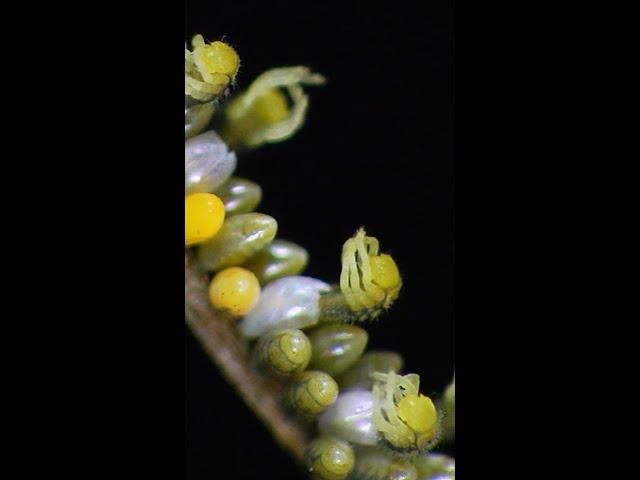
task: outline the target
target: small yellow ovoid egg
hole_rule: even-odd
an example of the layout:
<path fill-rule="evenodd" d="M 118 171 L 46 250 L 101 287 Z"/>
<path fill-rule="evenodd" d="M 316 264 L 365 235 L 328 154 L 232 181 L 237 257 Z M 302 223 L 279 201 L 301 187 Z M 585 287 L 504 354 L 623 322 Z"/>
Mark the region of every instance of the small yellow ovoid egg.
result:
<path fill-rule="evenodd" d="M 401 399 L 397 406 L 398 416 L 414 431 L 419 434 L 423 434 L 431 431 L 436 428 L 438 421 L 438 413 L 431 399 L 422 394 L 418 395 L 410 394 Z"/>
<path fill-rule="evenodd" d="M 257 303 L 260 295 L 260 285 L 255 275 L 250 271 L 246 269 L 238 267 L 231 267 L 223 270 L 216 274 L 211 283 L 209 289 L 209 295 L 210 301 L 214 308 L 225 311 L 234 316 L 240 316 L 245 315 L 253 309 Z"/>
<path fill-rule="evenodd" d="M 185 246 L 191 246 L 213 238 L 223 225 L 225 214 L 224 204 L 216 195 L 208 193 L 197 193 L 185 196 Z"/>

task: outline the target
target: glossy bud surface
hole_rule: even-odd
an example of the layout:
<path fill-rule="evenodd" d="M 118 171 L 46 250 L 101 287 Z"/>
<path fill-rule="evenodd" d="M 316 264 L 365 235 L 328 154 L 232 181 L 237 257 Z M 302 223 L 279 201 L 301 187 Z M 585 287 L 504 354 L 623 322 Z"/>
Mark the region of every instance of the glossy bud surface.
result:
<path fill-rule="evenodd" d="M 228 218 L 216 236 L 211 240 L 200 245 L 197 254 L 200 265 L 208 271 L 216 271 L 229 266 L 238 266 L 242 264 L 250 257 L 273 240 L 277 231 L 277 222 L 270 216 L 257 213 L 250 213 L 233 216 Z"/>
<path fill-rule="evenodd" d="M 304 461 L 311 474 L 318 477 L 323 480 L 343 480 L 350 474 L 354 467 L 355 461 L 355 457 L 352 447 L 346 442 L 338 438 L 325 436 L 313 440 L 309 445 L 304 456 Z"/>
<path fill-rule="evenodd" d="M 301 330 L 295 329 L 286 329 L 277 331 L 262 337 L 258 343 L 257 348 L 259 359 L 263 367 L 276 376 L 292 376 L 302 373 L 307 367 L 311 357 L 311 344 L 307 336 Z"/>
<path fill-rule="evenodd" d="M 302 373 L 298 380 L 291 388 L 289 394 L 290 404 L 301 414 L 307 417 L 314 417 L 324 411 L 334 403 L 338 395 L 338 385 L 332 377 L 324 372 L 316 371 L 307 371 Z"/>
<path fill-rule="evenodd" d="M 369 374 L 376 372 L 388 373 L 389 371 L 398 373 L 402 369 L 403 361 L 401 355 L 395 352 L 381 351 L 371 351 L 366 353 L 347 371 L 336 379 L 342 390 L 353 389 L 358 389 L 371 390 L 374 381 Z"/>
<path fill-rule="evenodd" d="M 259 301 L 255 308 L 239 323 L 238 328 L 247 339 L 254 339 L 272 331 L 288 328 L 304 329 L 317 323 L 319 316 L 319 297 L 321 292 L 329 290 L 330 286 L 324 282 L 310 277 L 292 276 L 277 280 L 265 286 L 263 290 Z"/>
<path fill-rule="evenodd" d="M 263 285 L 283 277 L 297 275 L 303 271 L 307 264 L 308 260 L 308 253 L 304 248 L 292 242 L 280 239 L 276 239 L 269 245 L 259 252 L 246 263 L 244 266 L 254 272 Z"/>
<path fill-rule="evenodd" d="M 209 131 L 189 139 L 185 143 L 185 193 L 212 192 L 229 178 L 235 169 L 237 161 L 235 153 L 230 151 L 215 131 Z"/>
<path fill-rule="evenodd" d="M 455 459 L 443 454 L 428 453 L 417 457 L 413 462 L 417 469 L 419 480 L 455 480 Z"/>
<path fill-rule="evenodd" d="M 372 418 L 374 398 L 371 392 L 363 390 L 355 390 L 341 393 L 335 403 L 319 417 L 318 424 L 320 432 L 326 435 L 333 435 L 359 445 L 376 445 L 378 437 L 372 422 Z"/>
<path fill-rule="evenodd" d="M 235 215 L 252 212 L 260 202 L 262 197 L 262 188 L 257 184 L 248 180 L 237 177 L 232 177 L 216 190 L 216 194 L 220 197 L 224 204 L 227 216 Z"/>
<path fill-rule="evenodd" d="M 363 329 L 354 325 L 340 324 L 332 324 L 315 327 L 308 335 L 312 345 L 312 357 L 310 366 L 314 369 L 325 371 L 331 375 L 336 376 L 346 371 L 360 359 L 366 347 L 368 340 L 368 333 Z"/>

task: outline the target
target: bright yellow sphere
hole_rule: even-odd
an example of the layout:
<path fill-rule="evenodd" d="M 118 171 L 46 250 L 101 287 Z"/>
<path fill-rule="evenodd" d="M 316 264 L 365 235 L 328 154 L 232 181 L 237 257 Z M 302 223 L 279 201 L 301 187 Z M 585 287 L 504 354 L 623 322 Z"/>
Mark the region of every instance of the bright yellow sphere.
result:
<path fill-rule="evenodd" d="M 216 195 L 208 193 L 197 193 L 185 196 L 185 246 L 191 246 L 208 240 L 215 236 L 220 229 L 224 221 L 225 215 L 224 203 Z"/>
<path fill-rule="evenodd" d="M 420 434 L 432 431 L 436 428 L 438 420 L 438 413 L 431 399 L 423 395 L 410 394 L 401 399 L 397 407 L 398 415 L 402 421 L 406 423 L 413 431 Z"/>
<path fill-rule="evenodd" d="M 396 287 L 400 284 L 401 280 L 400 274 L 397 265 L 391 256 L 387 254 L 384 254 L 370 257 L 370 263 L 372 279 L 372 282 L 384 289 L 388 289 Z"/>
<path fill-rule="evenodd" d="M 208 73 L 213 74 L 221 74 L 229 77 L 234 78 L 239 68 L 239 57 L 233 48 L 227 44 L 219 41 L 215 41 L 210 44 L 195 49 L 194 53 L 198 60 Z"/>
<path fill-rule="evenodd" d="M 217 309 L 223 310 L 235 316 L 241 316 L 245 315 L 253 309 L 257 303 L 259 298 L 261 289 L 258 279 L 251 271 L 238 267 L 231 267 L 223 270 L 216 274 L 211 283 L 209 289 L 209 296 L 211 304 Z"/>

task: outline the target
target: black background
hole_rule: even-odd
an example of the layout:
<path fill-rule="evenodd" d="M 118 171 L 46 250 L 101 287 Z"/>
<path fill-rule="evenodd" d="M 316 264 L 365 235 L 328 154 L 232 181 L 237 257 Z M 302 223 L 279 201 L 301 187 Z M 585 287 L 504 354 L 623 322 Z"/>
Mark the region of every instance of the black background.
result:
<path fill-rule="evenodd" d="M 335 283 L 339 275 L 341 243 L 361 225 L 380 240 L 382 249 L 394 255 L 404 279 L 403 293 L 389 314 L 368 327 L 371 347 L 398 350 L 405 359 L 405 371 L 420 373 L 423 393 L 440 392 L 450 380 L 454 371 L 454 150 L 453 2 L 440 0 L 432 2 L 405 2 L 402 9 L 362 2 L 228 2 L 224 3 L 187 1 L 185 39 L 199 32 L 209 40 L 223 38 L 238 50 L 242 63 L 237 80 L 239 90 L 264 70 L 277 66 L 306 65 L 327 76 L 327 86 L 307 89 L 312 101 L 304 128 L 291 140 L 241 156 L 236 174 L 255 180 L 263 187 L 264 199 L 258 210 L 278 219 L 280 237 L 298 242 L 308 249 L 311 259 L 306 274 Z M 306 478 L 272 442 L 268 434 L 225 383 L 190 334 L 186 334 L 186 467 L 189 480 L 214 478 L 222 465 L 239 478 Z"/>
<path fill-rule="evenodd" d="M 7 185 L 7 243 L 5 267 L 7 318 L 3 325 L 7 362 L 8 462 L 21 472 L 39 469 L 80 478 L 108 477 L 177 478 L 184 474 L 185 435 L 188 478 L 304 478 L 219 377 L 184 331 L 183 245 L 182 52 L 185 31 L 181 4 L 113 3 L 84 5 L 24 5 L 22 18 L 10 10 L 8 50 L 18 83 L 6 93 L 19 107 L 9 114 L 7 145 L 17 147 L 3 164 Z M 629 428 L 635 405 L 626 406 L 636 335 L 628 335 L 630 286 L 627 273 L 636 247 L 627 250 L 635 177 L 628 171 L 629 105 L 630 34 L 635 17 L 614 6 L 469 2 L 455 1 L 455 281 L 457 412 L 456 465 L 461 478 L 530 476 L 536 478 L 612 476 L 627 478 L 625 448 L 634 448 L 613 430 Z M 372 344 L 401 348 L 410 369 L 420 372 L 426 392 L 440 389 L 453 369 L 452 314 L 452 54 L 451 4 L 398 1 L 383 8 L 354 2 L 328 4 L 219 2 L 187 6 L 187 28 L 214 38 L 226 35 L 244 58 L 240 86 L 265 68 L 288 63 L 307 63 L 331 77 L 326 88 L 314 90 L 308 125 L 293 141 L 243 158 L 238 172 L 261 182 L 267 195 L 261 208 L 279 218 L 282 235 L 305 244 L 313 256 L 309 272 L 328 280 L 337 276 L 339 246 L 362 223 L 397 257 L 407 284 L 391 316 L 372 327 Z M 360 178 L 357 199 L 344 194 Z M 185 433 L 184 375 L 188 404 Z"/>

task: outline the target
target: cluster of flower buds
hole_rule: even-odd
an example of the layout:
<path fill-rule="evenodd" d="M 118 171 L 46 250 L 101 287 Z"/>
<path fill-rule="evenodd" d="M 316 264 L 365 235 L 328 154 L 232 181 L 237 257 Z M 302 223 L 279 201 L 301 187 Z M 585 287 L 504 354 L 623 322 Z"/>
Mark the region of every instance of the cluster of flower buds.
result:
<path fill-rule="evenodd" d="M 326 480 L 455 479 L 454 460 L 430 452 L 442 435 L 444 410 L 452 411 L 454 399 L 449 388 L 442 408 L 419 391 L 420 381 L 417 374 L 401 374 L 403 359 L 397 352 L 366 351 L 369 338 L 366 328 L 367 322 L 377 318 L 393 305 L 401 290 L 403 280 L 392 256 L 381 253 L 378 240 L 360 229 L 344 243 L 341 256 L 342 272 L 334 285 L 302 274 L 310 257 L 304 247 L 277 237 L 279 223 L 271 216 L 256 212 L 262 197 L 262 187 L 251 181 L 233 176 L 237 165 L 236 151 L 255 148 L 265 143 L 282 141 L 294 134 L 303 124 L 309 101 L 301 87 L 325 83 L 323 77 L 302 66 L 273 69 L 258 77 L 247 90 L 230 96 L 240 61 L 234 49 L 222 42 L 207 43 L 198 35 L 185 55 L 185 247 L 191 248 L 200 268 L 210 274 L 209 298 L 212 309 L 238 319 L 237 329 L 252 346 L 258 368 L 286 384 L 284 399 L 291 413 L 316 424 L 318 436 L 308 447 L 304 460 L 312 475 Z M 220 128 L 202 133 L 214 119 Z"/>

